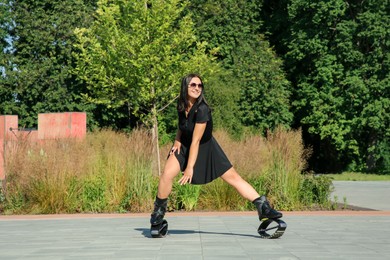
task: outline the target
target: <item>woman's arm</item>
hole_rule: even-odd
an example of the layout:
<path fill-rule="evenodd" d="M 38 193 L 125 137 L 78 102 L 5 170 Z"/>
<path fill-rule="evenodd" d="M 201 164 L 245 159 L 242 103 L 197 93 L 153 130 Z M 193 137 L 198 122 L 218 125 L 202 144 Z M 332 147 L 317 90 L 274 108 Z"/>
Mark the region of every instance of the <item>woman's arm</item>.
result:
<path fill-rule="evenodd" d="M 182 184 L 191 183 L 193 174 L 193 170 L 198 154 L 199 149 L 200 141 L 205 131 L 207 123 L 205 122 L 203 123 L 196 123 L 195 126 L 192 138 L 192 140 L 189 152 L 189 156 L 187 166 L 182 177 L 179 181 L 179 184 L 184 185 Z"/>

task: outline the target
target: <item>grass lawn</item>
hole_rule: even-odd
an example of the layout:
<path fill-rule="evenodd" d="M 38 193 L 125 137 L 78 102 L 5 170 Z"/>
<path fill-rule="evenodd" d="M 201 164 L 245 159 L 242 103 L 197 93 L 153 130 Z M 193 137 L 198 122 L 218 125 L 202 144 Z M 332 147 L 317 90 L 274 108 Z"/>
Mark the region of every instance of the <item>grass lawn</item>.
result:
<path fill-rule="evenodd" d="M 364 173 L 350 172 L 344 172 L 340 174 L 326 174 L 326 176 L 328 176 L 337 181 L 390 181 L 390 176 L 389 174 L 385 175 L 373 174 Z"/>

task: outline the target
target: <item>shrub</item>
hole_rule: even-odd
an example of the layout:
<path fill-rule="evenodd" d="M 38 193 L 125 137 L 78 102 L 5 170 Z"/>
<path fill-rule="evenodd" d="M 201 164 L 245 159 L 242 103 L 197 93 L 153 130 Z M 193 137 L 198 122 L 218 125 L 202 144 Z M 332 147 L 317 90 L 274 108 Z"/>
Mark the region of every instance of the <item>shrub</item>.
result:
<path fill-rule="evenodd" d="M 0 179 L 0 213 L 2 213 L 4 209 L 3 210 L 5 200 L 5 196 L 3 188 L 3 183 Z"/>
<path fill-rule="evenodd" d="M 313 205 L 321 205 L 328 208 L 331 206 L 329 201 L 331 193 L 333 189 L 332 179 L 329 177 L 324 175 L 316 176 L 312 174 L 305 175 L 301 183 L 299 189 L 299 199 L 304 205 L 309 207 Z"/>

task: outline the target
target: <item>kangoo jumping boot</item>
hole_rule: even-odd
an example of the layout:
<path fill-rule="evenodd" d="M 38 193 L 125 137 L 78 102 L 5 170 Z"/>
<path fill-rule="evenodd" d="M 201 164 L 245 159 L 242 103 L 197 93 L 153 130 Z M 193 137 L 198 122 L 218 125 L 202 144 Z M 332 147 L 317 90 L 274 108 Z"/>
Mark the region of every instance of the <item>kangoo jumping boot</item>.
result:
<path fill-rule="evenodd" d="M 156 196 L 156 199 L 154 203 L 154 209 L 151 215 L 150 224 L 151 222 L 151 236 L 154 238 L 159 238 L 164 237 L 167 235 L 168 231 L 168 222 L 164 219 L 165 213 L 167 209 L 167 199 L 161 199 Z"/>
<path fill-rule="evenodd" d="M 272 208 L 264 195 L 254 200 L 253 203 L 256 207 L 257 208 L 260 221 L 262 221 L 265 219 L 278 219 L 282 217 L 283 216 L 281 212 L 279 212 Z"/>

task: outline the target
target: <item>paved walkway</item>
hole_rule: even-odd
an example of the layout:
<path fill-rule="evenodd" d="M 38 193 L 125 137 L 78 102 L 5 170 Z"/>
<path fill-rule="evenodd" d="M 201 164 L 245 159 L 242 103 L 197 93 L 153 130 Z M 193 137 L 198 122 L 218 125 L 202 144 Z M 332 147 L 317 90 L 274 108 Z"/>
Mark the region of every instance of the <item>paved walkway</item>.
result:
<path fill-rule="evenodd" d="M 390 211 L 350 211 L 327 212 L 320 211 L 316 212 L 284 212 L 284 220 L 288 223 L 287 231 L 281 239 L 267 240 L 259 238 L 256 231 L 259 223 L 255 212 L 177 213 L 167 213 L 169 224 L 169 235 L 162 239 L 154 239 L 149 236 L 149 214 L 109 214 L 87 215 L 7 216 L 0 216 L 0 259 L 108 259 L 276 259 L 354 259 L 390 259 Z M 381 199 L 387 200 L 388 196 Z"/>
<path fill-rule="evenodd" d="M 335 189 L 332 195 L 332 199 L 335 200 L 333 196 L 337 196 L 337 202 L 344 203 L 344 198 L 346 198 L 347 205 L 351 205 L 369 209 L 382 210 L 390 210 L 390 205 L 389 201 L 390 195 L 390 181 L 336 181 L 333 182 Z"/>

